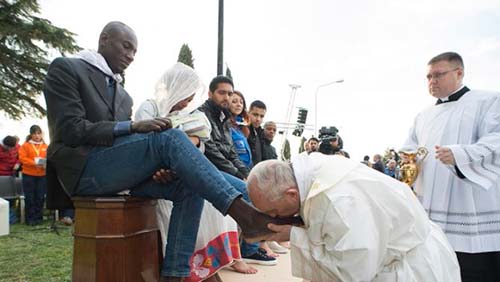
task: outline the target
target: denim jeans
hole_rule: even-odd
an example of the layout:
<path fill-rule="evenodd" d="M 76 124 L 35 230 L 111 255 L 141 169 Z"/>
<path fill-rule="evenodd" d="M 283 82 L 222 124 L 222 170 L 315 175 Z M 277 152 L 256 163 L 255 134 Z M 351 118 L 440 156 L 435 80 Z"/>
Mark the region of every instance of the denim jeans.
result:
<path fill-rule="evenodd" d="M 194 250 L 204 199 L 212 203 L 215 208 L 225 215 L 233 201 L 243 194 L 238 190 L 243 190 L 245 184 L 220 173 L 214 165 L 207 160 L 181 130 L 171 129 L 159 133 L 135 134 L 116 138 L 113 147 L 95 147 L 89 155 L 75 195 L 89 196 L 94 195 L 112 195 L 123 190 L 130 189 L 132 195 L 146 197 L 166 199 L 173 201 L 173 208 L 169 226 L 166 251 L 162 267 L 162 276 L 189 277 L 189 260 Z M 161 168 L 168 168 L 176 172 L 178 180 L 165 184 L 158 183 L 152 180 L 152 174 Z"/>
<path fill-rule="evenodd" d="M 222 173 L 228 182 L 239 191 L 242 193 L 243 197 L 244 200 L 251 204 L 251 202 L 249 198 L 246 186 L 246 183 L 240 180 L 240 179 L 233 176 L 224 172 L 222 172 Z M 258 252 L 259 244 L 260 243 L 247 243 L 244 239 L 240 241 L 240 249 L 242 257 L 245 257 L 250 256 Z"/>
<path fill-rule="evenodd" d="M 46 193 L 46 180 L 45 176 L 32 176 L 23 174 L 22 179 L 22 184 L 23 190 L 25 197 L 26 221 L 27 224 L 42 222 L 43 218 L 43 209 L 45 201 Z"/>

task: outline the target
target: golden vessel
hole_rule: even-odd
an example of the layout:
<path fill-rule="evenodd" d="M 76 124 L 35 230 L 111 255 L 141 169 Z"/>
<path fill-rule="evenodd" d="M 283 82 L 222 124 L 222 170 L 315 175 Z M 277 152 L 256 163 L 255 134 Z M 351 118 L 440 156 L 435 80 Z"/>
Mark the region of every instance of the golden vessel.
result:
<path fill-rule="evenodd" d="M 401 159 L 400 169 L 401 177 L 401 181 L 407 184 L 407 185 L 412 186 L 416 179 L 418 175 L 419 171 L 419 167 L 421 163 L 425 158 L 428 154 L 428 150 L 423 147 L 419 147 L 415 152 L 407 151 L 400 151 Z"/>

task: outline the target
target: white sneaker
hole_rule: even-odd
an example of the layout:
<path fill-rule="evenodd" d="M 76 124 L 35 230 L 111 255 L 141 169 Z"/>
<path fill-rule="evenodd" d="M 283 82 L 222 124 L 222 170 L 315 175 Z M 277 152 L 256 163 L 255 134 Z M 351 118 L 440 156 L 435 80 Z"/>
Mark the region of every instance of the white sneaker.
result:
<path fill-rule="evenodd" d="M 281 254 L 286 254 L 288 253 L 288 249 L 282 246 L 275 241 L 268 241 L 267 243 L 271 250 L 276 253 Z"/>

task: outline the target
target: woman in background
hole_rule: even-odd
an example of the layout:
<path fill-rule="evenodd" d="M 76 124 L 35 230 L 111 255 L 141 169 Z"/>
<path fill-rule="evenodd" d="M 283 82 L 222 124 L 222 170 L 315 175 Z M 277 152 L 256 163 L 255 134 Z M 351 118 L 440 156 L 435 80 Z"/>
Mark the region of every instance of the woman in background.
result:
<path fill-rule="evenodd" d="M 232 115 L 231 120 L 232 125 L 231 132 L 234 145 L 240 159 L 247 167 L 249 170 L 253 166 L 252 161 L 252 157 L 250 147 L 248 143 L 247 138 L 249 134 L 248 121 L 248 114 L 246 110 L 246 103 L 244 97 L 242 93 L 238 91 L 234 91 L 230 99 L 229 108 Z"/>
<path fill-rule="evenodd" d="M 43 210 L 46 194 L 45 166 L 46 162 L 47 144 L 46 145 L 43 139 L 43 134 L 41 129 L 37 124 L 30 127 L 30 134 L 27 136 L 26 141 L 19 149 L 19 160 L 22 165 L 22 184 L 25 197 L 26 219 L 26 225 L 34 225 L 41 224 L 43 220 Z"/>

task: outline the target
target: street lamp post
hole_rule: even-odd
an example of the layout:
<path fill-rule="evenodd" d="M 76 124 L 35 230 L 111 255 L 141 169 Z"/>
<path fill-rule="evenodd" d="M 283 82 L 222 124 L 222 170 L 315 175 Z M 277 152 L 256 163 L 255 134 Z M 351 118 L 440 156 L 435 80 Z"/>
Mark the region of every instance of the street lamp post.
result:
<path fill-rule="evenodd" d="M 288 123 L 290 122 L 291 114 L 293 110 L 294 103 L 296 94 L 297 93 L 297 89 L 301 88 L 301 85 L 295 84 L 290 84 L 289 86 L 291 89 L 291 95 L 290 97 L 286 115 L 285 122 Z M 285 131 L 285 137 L 287 137 L 288 131 L 288 127 Z"/>
<path fill-rule="evenodd" d="M 320 88 L 334 84 L 341 83 L 345 82 L 344 81 L 344 79 L 340 79 L 338 80 L 329 82 L 318 86 L 315 92 L 315 119 L 314 130 L 314 134 L 317 134 L 318 126 L 318 119 L 317 121 L 318 115 L 318 93 Z"/>

